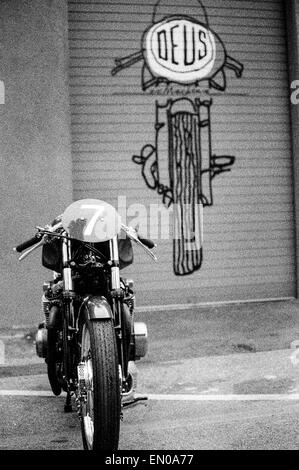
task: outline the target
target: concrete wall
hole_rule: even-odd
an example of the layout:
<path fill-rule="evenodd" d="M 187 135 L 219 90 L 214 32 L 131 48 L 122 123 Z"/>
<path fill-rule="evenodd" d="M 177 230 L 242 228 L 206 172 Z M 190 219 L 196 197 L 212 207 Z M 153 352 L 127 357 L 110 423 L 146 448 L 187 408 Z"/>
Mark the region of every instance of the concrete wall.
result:
<path fill-rule="evenodd" d="M 297 96 L 296 89 L 292 88 L 293 81 L 299 81 L 299 0 L 285 0 L 288 40 L 289 68 L 289 74 L 290 96 L 297 97 L 293 94 L 295 92 Z M 291 117 L 292 139 L 293 166 L 294 172 L 294 201 L 295 205 L 296 247 L 296 258 L 297 280 L 297 298 L 299 298 L 299 215 L 299 102 L 292 101 L 291 104 Z"/>
<path fill-rule="evenodd" d="M 12 250 L 13 246 L 31 237 L 34 233 L 34 225 L 42 225 L 52 220 L 72 199 L 72 172 L 71 163 L 68 76 L 67 8 L 65 0 L 0 0 L 0 79 L 5 83 L 5 104 L 0 105 L 0 206 L 1 220 L 0 243 L 1 274 L 0 279 L 0 327 L 23 325 L 32 325 L 41 319 L 40 307 L 42 281 L 51 277 L 51 272 L 41 267 L 40 258 L 40 250 L 20 263 L 17 256 Z"/>

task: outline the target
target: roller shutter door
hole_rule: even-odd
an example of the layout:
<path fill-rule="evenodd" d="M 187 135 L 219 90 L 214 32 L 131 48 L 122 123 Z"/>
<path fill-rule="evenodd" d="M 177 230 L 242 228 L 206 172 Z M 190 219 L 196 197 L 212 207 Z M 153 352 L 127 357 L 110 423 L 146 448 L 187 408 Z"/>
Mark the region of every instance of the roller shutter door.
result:
<path fill-rule="evenodd" d="M 127 269 L 127 274 L 135 279 L 139 304 L 165 305 L 169 304 L 286 297 L 295 296 L 295 275 L 293 190 L 287 71 L 286 31 L 283 1 L 277 0 L 246 1 L 236 0 L 204 0 L 210 26 L 220 36 L 230 54 L 244 65 L 243 77 L 239 80 L 232 71 L 227 71 L 227 89 L 224 93 L 212 91 L 211 130 L 213 153 L 223 155 L 234 155 L 236 159 L 231 172 L 217 176 L 213 183 L 214 206 L 204 208 L 204 228 L 203 263 L 201 269 L 187 276 L 176 276 L 173 271 L 173 240 L 157 239 L 159 263 L 155 265 L 142 251 L 135 249 L 135 265 Z M 154 143 L 155 105 L 156 98 L 141 91 L 141 64 L 137 63 L 112 78 L 111 73 L 115 58 L 128 55 L 139 49 L 142 33 L 151 23 L 154 3 L 141 0 L 69 1 L 70 91 L 71 98 L 74 199 L 99 198 L 116 205 L 119 194 L 126 198 L 126 206 L 131 208 L 126 222 L 131 222 L 138 204 L 144 204 L 149 211 L 150 204 L 161 204 L 161 197 L 146 186 L 141 176 L 140 167 L 132 162 L 132 155 L 140 154 L 140 150 L 146 143 Z M 168 4 L 172 14 L 179 1 L 171 0 Z M 190 5 L 191 12 L 195 1 L 185 0 L 184 7 Z M 144 229 L 149 221 L 149 216 L 144 213 Z"/>

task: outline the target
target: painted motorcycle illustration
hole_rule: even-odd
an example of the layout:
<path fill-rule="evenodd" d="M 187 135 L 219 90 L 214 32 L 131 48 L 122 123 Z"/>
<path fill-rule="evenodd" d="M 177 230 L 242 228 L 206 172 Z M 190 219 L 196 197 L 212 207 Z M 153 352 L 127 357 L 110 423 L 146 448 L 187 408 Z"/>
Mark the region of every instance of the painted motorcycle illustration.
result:
<path fill-rule="evenodd" d="M 210 28 L 207 13 L 201 1 L 194 1 L 193 15 L 179 12 L 191 11 L 190 5 L 183 7 L 166 0 L 159 0 L 155 5 L 152 17 L 152 23 L 145 31 L 142 37 L 140 50 L 128 56 L 115 59 L 115 66 L 111 71 L 112 76 L 137 63 L 142 62 L 141 89 L 148 94 L 168 96 L 165 102 L 155 101 L 155 145 L 145 144 L 139 155 L 133 155 L 133 161 L 141 167 L 141 172 L 146 185 L 160 194 L 166 207 L 173 206 L 174 211 L 173 226 L 173 268 L 175 276 L 191 274 L 201 268 L 203 252 L 203 207 L 213 205 L 212 182 L 216 175 L 230 170 L 235 160 L 232 155 L 215 155 L 212 151 L 211 126 L 211 110 L 212 100 L 209 93 L 211 88 L 221 92 L 225 91 L 227 83 L 226 72 L 230 68 L 239 79 L 242 75 L 243 65 L 228 54 L 224 44 L 218 35 Z"/>
<path fill-rule="evenodd" d="M 150 240 L 144 239 L 131 227 L 127 227 L 122 223 L 119 215 L 111 205 L 97 199 L 84 199 L 73 203 L 51 224 L 45 227 L 37 227 L 37 233 L 33 238 L 17 246 L 14 251 L 21 252 L 26 250 L 19 259 L 22 260 L 38 247 L 42 246 L 42 265 L 54 272 L 53 280 L 44 284 L 44 293 L 42 299 L 44 321 L 39 325 L 36 337 L 36 348 L 38 356 L 44 358 L 47 365 L 48 378 L 54 395 L 60 395 L 63 389 L 66 393 L 65 411 L 72 411 L 72 397 L 74 396 L 80 420 L 84 448 L 88 450 L 115 450 L 118 446 L 122 408 L 147 397 L 135 396 L 136 378 L 134 363 L 145 355 L 147 350 L 147 329 L 144 323 L 134 321 L 134 302 L 133 281 L 120 277 L 120 270 L 133 262 L 132 241 L 143 248 L 152 259 L 157 260 L 152 250 L 155 245 Z"/>

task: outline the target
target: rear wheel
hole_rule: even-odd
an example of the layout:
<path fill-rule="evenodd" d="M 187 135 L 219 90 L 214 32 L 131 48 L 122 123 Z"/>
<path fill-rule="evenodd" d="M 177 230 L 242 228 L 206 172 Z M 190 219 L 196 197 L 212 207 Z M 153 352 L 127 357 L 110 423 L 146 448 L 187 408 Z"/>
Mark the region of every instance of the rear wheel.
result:
<path fill-rule="evenodd" d="M 82 327 L 81 346 L 81 359 L 80 364 L 81 372 L 80 377 L 84 377 L 84 383 L 83 385 L 84 393 L 82 397 L 82 381 L 79 385 L 82 400 L 81 401 L 81 428 L 84 448 L 88 450 L 116 450 L 118 446 L 121 408 L 121 395 L 118 358 L 114 328 L 111 319 L 106 320 L 86 320 Z"/>

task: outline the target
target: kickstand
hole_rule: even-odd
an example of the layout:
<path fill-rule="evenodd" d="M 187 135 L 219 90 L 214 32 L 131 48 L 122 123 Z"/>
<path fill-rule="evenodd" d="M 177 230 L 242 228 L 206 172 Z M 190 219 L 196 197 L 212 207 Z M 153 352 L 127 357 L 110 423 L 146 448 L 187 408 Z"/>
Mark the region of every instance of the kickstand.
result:
<path fill-rule="evenodd" d="M 69 392 L 67 392 L 66 400 L 64 408 L 65 413 L 66 412 L 72 412 L 71 395 L 71 393 Z"/>
<path fill-rule="evenodd" d="M 125 407 L 132 406 L 143 401 L 143 402 L 148 400 L 148 397 L 144 395 L 145 396 L 140 396 L 134 397 L 133 398 L 123 402 L 123 407 Z"/>

